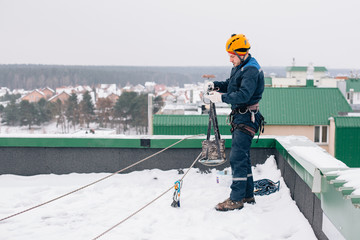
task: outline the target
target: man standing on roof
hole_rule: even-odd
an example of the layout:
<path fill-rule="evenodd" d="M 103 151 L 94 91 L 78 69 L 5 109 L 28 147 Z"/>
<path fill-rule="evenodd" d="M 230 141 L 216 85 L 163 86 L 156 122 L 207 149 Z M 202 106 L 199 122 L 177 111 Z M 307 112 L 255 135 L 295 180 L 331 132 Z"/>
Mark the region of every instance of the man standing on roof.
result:
<path fill-rule="evenodd" d="M 253 178 L 251 169 L 250 150 L 252 140 L 255 134 L 263 125 L 264 119 L 259 111 L 259 101 L 261 100 L 264 89 L 264 75 L 258 62 L 249 54 L 250 44 L 247 38 L 242 34 L 233 34 L 228 40 L 226 44 L 226 50 L 229 55 L 230 61 L 233 65 L 229 80 L 210 82 L 206 85 L 209 92 L 203 96 L 214 103 L 221 102 L 231 104 L 232 111 L 230 115 L 232 138 L 232 143 L 230 155 L 230 164 L 232 171 L 232 180 L 230 197 L 223 202 L 216 205 L 215 209 L 219 211 L 225 211 L 243 208 L 245 202 L 255 204 Z"/>

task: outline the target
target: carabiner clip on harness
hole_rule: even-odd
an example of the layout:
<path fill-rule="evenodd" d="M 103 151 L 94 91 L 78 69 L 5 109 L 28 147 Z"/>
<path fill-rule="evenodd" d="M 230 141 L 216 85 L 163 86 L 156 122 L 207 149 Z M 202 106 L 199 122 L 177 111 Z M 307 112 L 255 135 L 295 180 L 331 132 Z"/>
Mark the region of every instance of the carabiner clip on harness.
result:
<path fill-rule="evenodd" d="M 240 131 L 253 137 L 254 137 L 256 133 L 255 129 L 247 125 L 243 124 L 236 124 L 233 122 L 234 118 L 234 115 L 238 113 L 241 114 L 246 114 L 248 111 L 251 115 L 251 120 L 254 124 L 256 120 L 255 116 L 259 111 L 259 109 L 258 104 L 254 104 L 254 105 L 246 107 L 233 109 L 226 119 L 227 124 L 231 126 L 230 130 L 232 134 L 235 129 L 241 130 Z M 258 137 L 256 143 L 258 142 L 260 135 L 260 134 L 264 132 L 264 126 L 266 122 L 265 123 L 264 118 L 261 114 L 260 119 L 259 128 L 259 132 Z"/>

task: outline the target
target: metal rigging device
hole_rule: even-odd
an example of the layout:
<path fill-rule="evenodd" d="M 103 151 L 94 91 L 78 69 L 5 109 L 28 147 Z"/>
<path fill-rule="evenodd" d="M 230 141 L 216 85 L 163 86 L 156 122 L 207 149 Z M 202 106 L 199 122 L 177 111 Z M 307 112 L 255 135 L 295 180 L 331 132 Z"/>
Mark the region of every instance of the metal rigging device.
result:
<path fill-rule="evenodd" d="M 226 162 L 225 149 L 225 140 L 221 138 L 219 130 L 217 118 L 215 105 L 214 103 L 210 101 L 209 118 L 208 128 L 207 135 L 207 139 L 202 142 L 202 150 L 201 157 L 199 160 L 200 163 L 206 166 L 210 166 L 211 167 L 220 165 Z M 215 140 L 210 140 L 211 130 L 211 124 L 213 127 Z"/>

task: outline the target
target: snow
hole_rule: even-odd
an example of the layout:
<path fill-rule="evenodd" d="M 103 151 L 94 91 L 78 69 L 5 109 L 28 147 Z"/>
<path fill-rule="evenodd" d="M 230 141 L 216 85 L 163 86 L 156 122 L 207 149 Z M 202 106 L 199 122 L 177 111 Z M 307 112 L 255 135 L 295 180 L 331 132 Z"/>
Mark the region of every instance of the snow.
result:
<path fill-rule="evenodd" d="M 230 169 L 226 169 L 228 174 L 213 169 L 210 173 L 204 174 L 195 169 L 191 169 L 184 179 L 181 195 L 181 208 L 171 208 L 173 189 L 155 202 L 99 239 L 158 239 L 205 239 L 209 240 L 262 239 L 316 239 L 311 226 L 301 213 L 290 196 L 290 192 L 280 174 L 273 156 L 270 156 L 264 164 L 253 167 L 254 180 L 266 178 L 276 181 L 280 180 L 280 191 L 270 195 L 256 197 L 257 204 L 253 205 L 245 204 L 244 209 L 227 212 L 216 212 L 213 206 L 229 197 L 231 178 Z M 64 198 L 10 219 L 0 222 L 0 235 L 2 240 L 12 240 L 35 239 L 39 240 L 58 239 L 92 239 L 132 214 L 168 189 L 183 176 L 177 170 L 163 171 L 154 169 L 115 175 L 108 179 Z M 44 175 L 30 176 L 0 175 L 1 196 L 0 201 L 0 219 L 71 191 L 108 175 L 104 173 L 96 174 L 74 174 L 64 175 Z M 220 179 L 218 184 L 216 178 Z"/>
<path fill-rule="evenodd" d="M 329 154 L 323 149 L 317 146 L 314 147 L 310 146 L 296 146 L 289 148 L 290 152 L 294 153 L 319 168 L 345 168 L 348 166 L 342 162 L 333 157 Z"/>
<path fill-rule="evenodd" d="M 348 168 L 346 164 L 335 158 L 331 155 L 324 149 L 319 146 L 304 136 L 275 136 L 275 138 L 297 161 L 299 163 L 311 174 L 314 174 L 316 168 L 324 172 L 333 170 L 346 169 Z"/>
<path fill-rule="evenodd" d="M 27 137 L 25 138 L 34 137 L 75 137 L 79 136 L 94 137 L 104 137 L 104 135 L 109 136 L 117 134 L 115 129 L 99 129 L 97 124 L 91 123 L 89 128 L 84 127 L 76 126 L 76 128 L 70 127 L 66 129 L 66 134 L 60 126 L 56 127 L 56 122 L 52 122 L 41 126 L 33 125 L 30 130 L 27 126 L 14 126 L 0 125 L 0 137 Z M 95 129 L 95 134 L 89 134 L 90 129 Z M 115 136 L 121 136 L 120 134 Z"/>
<path fill-rule="evenodd" d="M 352 195 L 356 195 L 360 196 L 360 170 L 359 168 L 355 168 L 353 169 L 345 170 L 341 171 L 337 171 L 331 172 L 329 173 L 335 173 L 338 175 L 340 175 L 335 179 L 338 180 L 345 180 L 346 182 L 344 185 L 344 187 L 351 187 L 355 189 L 351 194 Z"/>

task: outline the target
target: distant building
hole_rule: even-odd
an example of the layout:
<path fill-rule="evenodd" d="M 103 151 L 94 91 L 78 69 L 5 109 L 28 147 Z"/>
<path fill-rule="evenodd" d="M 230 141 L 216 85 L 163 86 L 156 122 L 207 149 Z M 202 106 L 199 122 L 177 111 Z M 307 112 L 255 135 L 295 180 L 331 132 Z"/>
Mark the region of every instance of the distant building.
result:
<path fill-rule="evenodd" d="M 117 84 L 101 84 L 96 87 L 96 99 L 101 98 L 106 98 L 113 94 L 117 96 L 117 97 L 121 95 L 121 90 L 115 85 Z M 116 96 L 112 96 L 111 98 L 115 97 Z"/>
<path fill-rule="evenodd" d="M 42 92 L 41 91 L 36 89 L 37 90 L 34 90 L 27 94 L 23 97 L 22 96 L 21 100 L 26 100 L 32 103 L 35 102 L 37 102 L 42 98 L 46 99 L 46 95 Z"/>
<path fill-rule="evenodd" d="M 307 78 L 307 76 L 308 66 L 292 66 L 286 68 L 286 78 L 294 78 L 302 80 L 306 80 Z M 319 66 L 315 66 L 314 69 L 313 75 L 314 79 L 315 80 L 327 77 L 328 75 L 328 71 L 326 68 L 326 67 Z"/>
<path fill-rule="evenodd" d="M 57 102 L 57 100 L 60 100 L 63 104 L 70 98 L 70 94 L 69 94 L 66 92 L 62 92 L 54 96 L 47 101 L 52 102 Z"/>
<path fill-rule="evenodd" d="M 56 88 L 56 94 L 61 94 L 59 93 L 65 92 L 69 94 L 71 94 L 73 91 L 73 87 L 68 87 L 62 86 L 64 87 L 60 87 Z"/>
<path fill-rule="evenodd" d="M 132 85 L 128 84 L 126 86 L 122 88 L 122 91 L 127 92 L 132 92 L 133 90 L 133 89 Z"/>
<path fill-rule="evenodd" d="M 41 89 L 41 92 L 45 94 L 46 99 L 49 99 L 55 95 L 55 91 L 52 89 L 48 87 L 47 87 L 43 89 Z"/>
<path fill-rule="evenodd" d="M 158 96 L 160 96 L 164 102 L 174 102 L 176 100 L 176 96 L 175 98 L 174 94 L 171 93 L 167 90 L 163 90 L 165 91 L 159 92 L 155 95 Z"/>
<path fill-rule="evenodd" d="M 346 98 L 351 105 L 360 105 L 360 79 L 347 79 L 346 82 Z"/>
<path fill-rule="evenodd" d="M 148 93 L 149 92 L 154 92 L 155 90 L 156 83 L 154 82 L 145 82 L 145 87 Z"/>
<path fill-rule="evenodd" d="M 116 93 L 112 93 L 106 97 L 111 101 L 114 106 L 116 102 L 119 98 L 119 95 L 115 94 Z"/>
<path fill-rule="evenodd" d="M 1 87 L 0 90 L 0 97 L 6 95 L 6 93 L 10 93 L 10 89 L 9 89 L 6 87 Z"/>
<path fill-rule="evenodd" d="M 274 76 L 265 78 L 265 86 L 270 87 L 268 86 L 275 87 L 303 87 L 308 86 L 309 82 L 307 80 L 311 79 L 313 87 L 326 88 L 335 88 L 339 87 L 339 82 L 343 82 L 347 78 L 339 77 L 333 78 L 329 77 L 327 69 L 324 67 L 313 67 L 311 63 L 308 67 L 302 66 L 295 66 L 287 67 L 286 70 L 287 70 L 286 77 L 279 78 Z"/>
<path fill-rule="evenodd" d="M 37 102 L 42 98 L 44 98 L 46 100 L 50 99 L 55 93 L 55 91 L 48 87 L 45 88 L 40 90 L 38 89 L 36 89 L 34 90 L 29 93 L 25 94 L 26 95 L 22 97 L 21 100 L 26 100 L 30 102 Z"/>
<path fill-rule="evenodd" d="M 344 97 L 337 88 L 324 88 L 304 87 L 302 88 L 266 88 L 264 92 L 262 101 L 260 103 L 260 110 L 265 118 L 266 123 L 264 134 L 269 135 L 303 135 L 318 144 L 323 148 L 328 151 L 330 146 L 334 145 L 329 130 L 330 123 L 329 118 L 333 116 L 337 116 L 340 112 L 348 112 L 352 110 Z"/>
<path fill-rule="evenodd" d="M 166 85 L 162 84 L 158 84 L 154 86 L 154 89 L 155 93 L 162 92 L 166 90 L 167 89 Z"/>
<path fill-rule="evenodd" d="M 138 84 L 132 88 L 132 91 L 138 93 L 139 94 L 145 92 L 146 88 L 142 85 L 140 84 Z"/>

